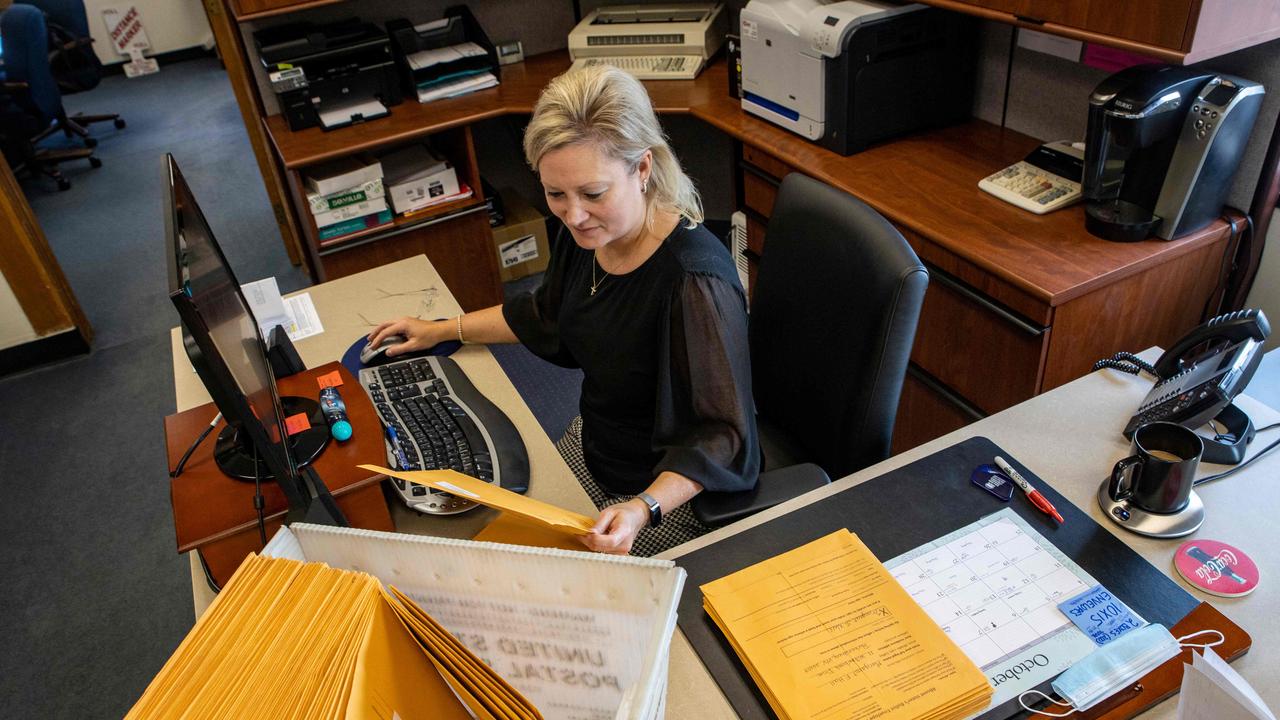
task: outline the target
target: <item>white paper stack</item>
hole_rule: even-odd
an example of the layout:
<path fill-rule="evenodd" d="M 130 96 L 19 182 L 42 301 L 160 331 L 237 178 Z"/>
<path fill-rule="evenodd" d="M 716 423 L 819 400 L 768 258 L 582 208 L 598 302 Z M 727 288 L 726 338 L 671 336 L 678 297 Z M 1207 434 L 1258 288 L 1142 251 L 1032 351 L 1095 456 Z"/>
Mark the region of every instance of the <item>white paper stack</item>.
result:
<path fill-rule="evenodd" d="M 1184 664 L 1184 673 L 1177 712 L 1177 720 L 1275 720 L 1275 717 L 1252 686 L 1211 649 L 1206 647 L 1202 655 L 1193 653 L 1193 664 Z"/>

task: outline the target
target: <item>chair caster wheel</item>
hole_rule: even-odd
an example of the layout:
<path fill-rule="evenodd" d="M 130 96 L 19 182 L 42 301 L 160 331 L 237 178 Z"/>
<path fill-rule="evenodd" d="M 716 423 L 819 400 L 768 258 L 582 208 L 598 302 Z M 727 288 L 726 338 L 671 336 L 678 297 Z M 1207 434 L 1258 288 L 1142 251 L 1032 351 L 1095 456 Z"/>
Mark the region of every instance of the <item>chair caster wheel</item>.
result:
<path fill-rule="evenodd" d="M 115 128 L 120 129 L 124 129 L 126 126 L 126 121 L 122 118 L 117 118 L 113 121 Z"/>
<path fill-rule="evenodd" d="M 102 167 L 102 160 L 96 157 L 90 157 L 89 160 L 90 166 L 93 168 L 98 168 Z"/>
<path fill-rule="evenodd" d="M 84 144 L 86 148 L 93 148 L 98 145 L 98 141 L 94 138 L 89 137 L 84 139 Z"/>
<path fill-rule="evenodd" d="M 57 181 L 57 187 L 59 191 L 65 191 L 70 189 L 71 185 L 70 181 L 64 178 L 58 178 Z"/>

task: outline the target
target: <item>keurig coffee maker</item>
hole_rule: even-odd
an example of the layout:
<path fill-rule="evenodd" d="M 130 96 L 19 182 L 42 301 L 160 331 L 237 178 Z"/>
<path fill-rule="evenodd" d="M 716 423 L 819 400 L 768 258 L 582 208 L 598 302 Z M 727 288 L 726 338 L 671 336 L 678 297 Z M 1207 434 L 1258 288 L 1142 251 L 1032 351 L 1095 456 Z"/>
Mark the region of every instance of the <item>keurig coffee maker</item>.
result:
<path fill-rule="evenodd" d="M 1218 218 L 1261 104 L 1264 87 L 1250 81 L 1193 68 L 1144 64 L 1122 70 L 1099 83 L 1090 99 L 1082 193 L 1086 204 L 1086 228 L 1094 235 L 1116 241 L 1140 241 L 1151 234 L 1169 240 L 1201 228 Z"/>

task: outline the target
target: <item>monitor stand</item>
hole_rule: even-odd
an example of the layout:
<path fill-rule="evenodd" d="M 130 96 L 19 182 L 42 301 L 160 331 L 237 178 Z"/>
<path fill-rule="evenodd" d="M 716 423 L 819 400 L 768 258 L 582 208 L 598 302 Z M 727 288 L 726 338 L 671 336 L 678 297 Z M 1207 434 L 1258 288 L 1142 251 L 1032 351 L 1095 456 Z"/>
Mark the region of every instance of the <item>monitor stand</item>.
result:
<path fill-rule="evenodd" d="M 318 402 L 309 398 L 294 396 L 284 396 L 280 398 L 284 418 L 301 413 L 307 415 L 311 425 L 310 429 L 289 436 L 290 450 L 298 468 L 304 467 L 317 457 L 328 443 L 330 432 Z M 275 478 L 264 462 L 255 464 L 255 454 L 246 434 L 240 433 L 229 424 L 219 433 L 214 451 L 215 462 L 223 473 L 235 479 L 253 483 L 257 477 L 267 482 Z"/>

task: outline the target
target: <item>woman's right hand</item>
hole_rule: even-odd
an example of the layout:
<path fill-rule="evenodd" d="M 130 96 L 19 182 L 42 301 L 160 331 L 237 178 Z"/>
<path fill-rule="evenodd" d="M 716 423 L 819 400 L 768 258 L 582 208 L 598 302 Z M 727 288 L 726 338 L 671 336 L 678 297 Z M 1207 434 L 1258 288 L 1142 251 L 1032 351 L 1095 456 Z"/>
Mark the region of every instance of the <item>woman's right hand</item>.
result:
<path fill-rule="evenodd" d="M 388 348 L 386 356 L 393 357 L 409 352 L 427 349 L 452 337 L 451 322 L 447 320 L 433 321 L 426 321 L 410 317 L 402 317 L 396 320 L 380 323 L 368 336 L 370 344 L 376 347 L 388 336 L 397 334 L 405 337 L 406 341 Z"/>

